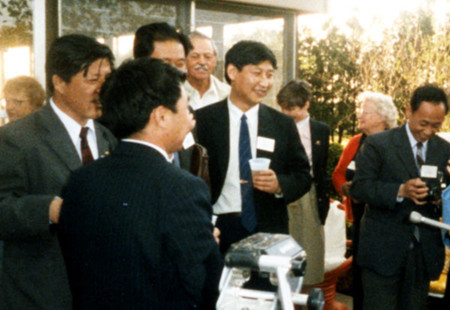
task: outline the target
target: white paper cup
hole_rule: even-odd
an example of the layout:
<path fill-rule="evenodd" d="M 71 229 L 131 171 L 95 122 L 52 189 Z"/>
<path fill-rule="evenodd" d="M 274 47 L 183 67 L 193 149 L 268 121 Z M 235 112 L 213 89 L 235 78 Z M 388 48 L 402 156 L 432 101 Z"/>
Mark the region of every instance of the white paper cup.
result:
<path fill-rule="evenodd" d="M 268 170 L 271 160 L 267 158 L 253 158 L 249 160 L 249 162 L 250 168 L 252 172 L 252 175 L 256 174 L 261 171 Z"/>

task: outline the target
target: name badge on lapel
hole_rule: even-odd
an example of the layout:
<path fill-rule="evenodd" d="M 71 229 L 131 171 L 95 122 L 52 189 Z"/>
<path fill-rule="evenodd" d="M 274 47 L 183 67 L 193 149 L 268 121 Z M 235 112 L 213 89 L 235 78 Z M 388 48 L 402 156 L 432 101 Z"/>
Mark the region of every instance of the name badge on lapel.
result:
<path fill-rule="evenodd" d="M 260 150 L 268 152 L 273 152 L 275 147 L 275 140 L 271 138 L 269 138 L 258 136 L 256 146 L 257 150 Z"/>
<path fill-rule="evenodd" d="M 429 165 L 422 165 L 420 171 L 420 177 L 425 178 L 437 178 L 438 174 L 438 168 L 437 166 Z"/>
<path fill-rule="evenodd" d="M 183 149 L 187 149 L 194 145 L 195 144 L 195 140 L 193 135 L 192 132 L 189 132 L 186 136 L 183 142 Z"/>

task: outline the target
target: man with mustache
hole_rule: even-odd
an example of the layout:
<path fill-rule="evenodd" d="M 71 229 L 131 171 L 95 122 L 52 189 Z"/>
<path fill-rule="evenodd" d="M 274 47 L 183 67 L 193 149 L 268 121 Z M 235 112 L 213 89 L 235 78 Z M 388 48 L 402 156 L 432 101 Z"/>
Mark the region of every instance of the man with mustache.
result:
<path fill-rule="evenodd" d="M 228 51 L 225 58 L 226 78 L 231 86 L 231 92 L 228 98 L 219 102 L 196 111 L 198 141 L 207 148 L 209 156 L 209 168 L 213 211 L 217 216 L 216 226 L 221 230 L 220 248 L 224 254 L 231 244 L 257 232 L 288 233 L 288 223 L 287 204 L 298 199 L 310 189 L 311 181 L 309 163 L 302 145 L 293 119 L 261 103 L 273 84 L 276 59 L 272 51 L 262 43 L 254 41 L 239 41 Z M 252 180 L 248 160 L 256 157 L 265 157 L 271 159 L 270 168 L 259 172 Z"/>
<path fill-rule="evenodd" d="M 107 46 L 99 43 L 94 39 L 83 35 L 66 35 L 55 40 L 48 51 L 46 66 L 47 90 L 51 96 L 47 105 L 35 112 L 0 128 L 0 239 L 5 241 L 0 305 L 0 309 L 71 309 L 71 298 L 66 271 L 53 226 L 58 223 L 62 201 L 59 197 L 62 188 L 72 171 L 93 160 L 108 154 L 116 144 L 116 140 L 109 131 L 94 120 L 101 115 L 101 107 L 99 100 L 100 89 L 113 66 L 113 54 Z"/>
<path fill-rule="evenodd" d="M 189 37 L 193 48 L 188 54 L 186 59 L 187 75 L 187 81 L 184 83 L 184 87 L 188 95 L 190 102 L 190 106 L 195 110 L 219 101 L 227 97 L 230 91 L 230 87 L 212 75 L 214 71 L 216 64 L 217 51 L 211 39 L 205 35 L 199 32 L 193 32 Z"/>

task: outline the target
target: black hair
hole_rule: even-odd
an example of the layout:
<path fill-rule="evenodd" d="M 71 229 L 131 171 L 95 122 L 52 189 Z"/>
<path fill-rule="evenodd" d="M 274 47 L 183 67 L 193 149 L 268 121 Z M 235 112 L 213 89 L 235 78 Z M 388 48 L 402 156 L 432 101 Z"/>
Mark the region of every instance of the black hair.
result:
<path fill-rule="evenodd" d="M 155 23 L 149 24 L 142 26 L 136 31 L 135 36 L 134 42 L 133 51 L 134 58 L 149 57 L 153 53 L 154 49 L 154 42 L 159 41 L 171 41 L 171 40 L 179 42 L 183 45 L 185 54 L 186 57 L 192 48 L 189 38 L 182 33 L 177 31 L 174 27 L 164 22 L 165 23 Z"/>
<path fill-rule="evenodd" d="M 88 69 L 92 63 L 100 59 L 106 58 L 109 62 L 112 69 L 114 65 L 114 57 L 109 47 L 96 41 L 94 38 L 79 34 L 71 34 L 56 39 L 52 44 L 47 54 L 46 63 L 46 79 L 47 89 L 50 95 L 52 95 L 54 91 L 54 86 L 52 80 L 53 75 L 56 75 L 63 79 L 65 82 L 69 83 L 72 77 L 82 71 L 84 71 L 84 75 L 86 76 Z"/>
<path fill-rule="evenodd" d="M 148 122 L 151 112 L 157 107 L 161 105 L 177 113 L 176 104 L 181 95 L 181 85 L 185 78 L 185 74 L 172 66 L 158 59 L 144 58 L 139 59 L 126 61 L 116 70 L 109 76 L 102 87 L 100 94 L 100 100 L 102 104 L 102 121 L 113 133 L 118 139 L 127 137 L 143 129 Z"/>
<path fill-rule="evenodd" d="M 435 105 L 444 104 L 446 114 L 448 111 L 448 101 L 447 96 L 444 90 L 436 85 L 432 84 L 426 84 L 416 89 L 411 97 L 410 104 L 412 112 L 418 111 L 422 102 L 430 102 Z"/>
<path fill-rule="evenodd" d="M 306 104 L 306 103 L 311 101 L 312 94 L 311 93 L 311 89 L 310 84 L 303 80 L 291 80 L 281 89 L 277 95 L 277 102 L 281 107 L 290 109 L 296 106 L 303 108 Z"/>
<path fill-rule="evenodd" d="M 249 64 L 257 65 L 265 61 L 270 61 L 270 62 L 275 70 L 277 66 L 277 62 L 275 56 L 271 50 L 267 46 L 262 43 L 255 41 L 251 41 L 243 40 L 233 45 L 230 50 L 226 53 L 225 58 L 225 77 L 228 83 L 230 83 L 230 80 L 226 72 L 226 70 L 229 64 L 234 65 L 240 72 L 243 67 Z"/>

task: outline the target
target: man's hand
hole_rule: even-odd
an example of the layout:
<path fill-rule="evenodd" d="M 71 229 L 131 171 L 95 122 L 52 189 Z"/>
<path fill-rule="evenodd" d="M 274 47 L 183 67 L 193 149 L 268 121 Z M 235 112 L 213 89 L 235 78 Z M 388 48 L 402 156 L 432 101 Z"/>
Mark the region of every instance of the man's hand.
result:
<path fill-rule="evenodd" d="M 449 158 L 446 169 L 448 174 L 450 174 L 450 160 Z"/>
<path fill-rule="evenodd" d="M 343 183 L 341 187 L 341 191 L 345 196 L 349 196 L 350 194 L 349 190 L 350 190 L 351 183 L 353 182 L 350 181 L 346 181 L 348 182 Z"/>
<path fill-rule="evenodd" d="M 419 178 L 414 178 L 416 179 L 411 179 L 406 182 L 400 186 L 398 196 L 401 197 L 408 198 L 414 201 L 414 203 L 418 205 L 422 205 L 426 204 L 426 201 L 422 201 L 422 199 L 426 198 L 428 194 L 428 187 L 427 187 L 425 182 L 424 182 Z"/>
<path fill-rule="evenodd" d="M 256 172 L 252 172 L 253 174 L 253 184 L 256 189 L 272 194 L 276 194 L 281 195 L 282 193 L 277 177 L 274 171 L 270 169 L 268 170 L 260 171 Z"/>
<path fill-rule="evenodd" d="M 221 243 L 220 242 L 220 233 L 221 233 L 219 229 L 216 227 L 214 227 L 213 232 L 213 236 L 217 244 Z"/>
<path fill-rule="evenodd" d="M 59 223 L 59 218 L 61 210 L 62 203 L 63 201 L 61 198 L 57 197 L 55 197 L 51 202 L 49 208 L 49 219 L 53 225 Z"/>

